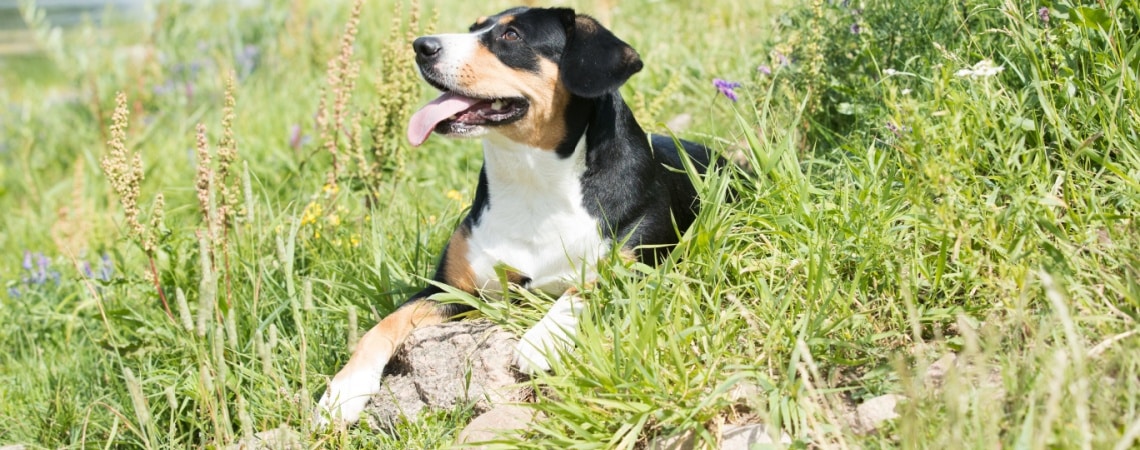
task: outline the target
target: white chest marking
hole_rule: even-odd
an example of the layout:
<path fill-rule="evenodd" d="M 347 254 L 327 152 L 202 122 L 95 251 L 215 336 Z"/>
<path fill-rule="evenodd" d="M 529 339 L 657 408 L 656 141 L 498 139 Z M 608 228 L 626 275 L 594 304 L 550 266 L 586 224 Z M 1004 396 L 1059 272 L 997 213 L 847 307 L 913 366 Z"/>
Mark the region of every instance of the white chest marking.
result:
<path fill-rule="evenodd" d="M 560 294 L 572 285 L 594 279 L 596 262 L 607 253 L 611 244 L 601 233 L 598 221 L 586 211 L 583 201 L 580 179 L 585 170 L 585 140 L 580 141 L 571 157 L 563 159 L 553 152 L 524 146 L 492 133 L 484 139 L 484 164 L 488 182 L 489 208 L 484 210 L 468 241 L 467 259 L 475 275 L 477 287 L 494 290 L 500 286 L 494 267 L 502 264 L 530 278 L 530 288 Z"/>

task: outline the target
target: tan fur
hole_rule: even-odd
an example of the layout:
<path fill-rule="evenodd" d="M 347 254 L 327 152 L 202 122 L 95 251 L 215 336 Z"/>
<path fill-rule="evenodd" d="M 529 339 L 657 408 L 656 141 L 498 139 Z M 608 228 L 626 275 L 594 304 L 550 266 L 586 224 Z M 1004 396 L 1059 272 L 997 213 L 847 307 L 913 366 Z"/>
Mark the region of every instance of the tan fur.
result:
<path fill-rule="evenodd" d="M 334 378 L 333 382 L 345 382 L 347 378 L 360 371 L 367 371 L 371 367 L 375 367 L 375 358 L 390 358 L 412 331 L 417 328 L 441 323 L 447 319 L 441 315 L 439 309 L 433 304 L 429 302 L 418 302 L 399 309 L 383 319 L 362 337 L 347 364 Z"/>
<path fill-rule="evenodd" d="M 465 226 L 461 226 L 452 234 L 447 247 L 446 259 L 443 263 L 444 281 L 449 285 L 467 292 L 475 292 L 475 275 L 467 260 L 469 232 Z"/>
<path fill-rule="evenodd" d="M 517 70 L 505 65 L 485 47 L 480 46 L 471 60 L 461 69 L 459 86 L 463 92 L 484 98 L 524 97 L 530 103 L 527 115 L 518 121 L 497 128 L 500 133 L 514 141 L 540 149 L 553 150 L 562 142 L 566 135 L 564 114 L 570 95 L 560 83 L 557 64 L 541 58 L 539 74 Z"/>

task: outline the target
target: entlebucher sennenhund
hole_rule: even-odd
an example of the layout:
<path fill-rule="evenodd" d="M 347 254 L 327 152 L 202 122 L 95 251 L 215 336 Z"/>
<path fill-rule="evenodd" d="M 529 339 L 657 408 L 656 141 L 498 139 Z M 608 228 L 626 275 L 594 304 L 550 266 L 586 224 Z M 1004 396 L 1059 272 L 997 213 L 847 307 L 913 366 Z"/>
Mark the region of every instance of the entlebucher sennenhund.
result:
<path fill-rule="evenodd" d="M 523 336 L 516 351 L 518 368 L 530 372 L 548 370 L 556 347 L 565 346 L 576 329 L 583 305 L 575 286 L 591 283 L 597 262 L 611 252 L 652 263 L 660 259 L 692 223 L 699 207 L 697 193 L 683 169 L 682 157 L 672 137 L 645 134 L 619 92 L 619 87 L 644 66 L 637 52 L 594 19 L 565 8 L 513 8 L 494 16 L 479 18 L 466 34 L 447 34 L 419 37 L 413 44 L 421 77 L 443 93 L 412 116 L 407 132 L 412 145 L 421 146 L 433 132 L 448 137 L 482 137 L 484 160 L 471 209 L 445 246 L 433 280 L 468 292 L 485 294 L 502 288 L 495 268 L 508 267 L 510 283 L 560 296 L 543 319 Z M 440 323 L 470 308 L 463 305 L 438 303 L 429 298 L 442 290 L 428 285 L 363 336 L 345 367 L 332 379 L 320 402 L 319 421 L 336 420 L 355 423 L 371 396 L 381 391 L 381 375 L 389 360 L 413 328 Z M 699 144 L 680 141 L 696 170 L 703 172 L 710 162 L 709 150 Z"/>

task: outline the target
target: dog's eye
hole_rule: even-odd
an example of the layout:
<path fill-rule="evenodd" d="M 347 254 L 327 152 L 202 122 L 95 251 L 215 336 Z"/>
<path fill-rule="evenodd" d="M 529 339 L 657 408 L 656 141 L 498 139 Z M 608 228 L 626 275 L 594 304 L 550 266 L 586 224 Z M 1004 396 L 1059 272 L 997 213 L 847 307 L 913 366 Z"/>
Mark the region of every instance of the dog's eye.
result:
<path fill-rule="evenodd" d="M 508 41 L 516 41 L 521 39 L 521 38 L 517 31 L 513 29 L 508 29 L 502 34 L 501 39 Z"/>

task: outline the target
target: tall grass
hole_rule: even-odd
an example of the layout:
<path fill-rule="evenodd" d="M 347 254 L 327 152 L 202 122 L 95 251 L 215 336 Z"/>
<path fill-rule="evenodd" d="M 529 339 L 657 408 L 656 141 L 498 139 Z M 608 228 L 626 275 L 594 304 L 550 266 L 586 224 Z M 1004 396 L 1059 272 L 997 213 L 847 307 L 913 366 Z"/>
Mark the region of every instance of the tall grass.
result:
<path fill-rule="evenodd" d="M 669 260 L 659 267 L 605 260 L 573 356 L 534 380 L 543 421 L 504 448 L 642 448 L 650 439 L 694 433 L 703 445 L 714 445 L 725 425 L 759 420 L 794 438 L 792 447 L 1055 448 L 1131 448 L 1140 434 L 1138 345 L 1140 206 L 1136 61 L 1140 5 L 1128 0 L 1108 4 L 879 1 L 791 4 L 731 0 L 702 5 L 637 1 L 570 3 L 597 16 L 640 50 L 648 65 L 624 91 L 645 127 L 664 132 L 677 115 L 691 115 L 693 127 L 679 132 L 747 163 L 694 179 L 707 205 Z M 433 30 L 461 30 L 474 18 L 509 5 L 370 3 L 327 5 L 298 0 L 248 8 L 228 3 L 159 3 L 152 20 L 73 30 L 54 41 L 48 23 L 35 23 L 59 83 L 26 82 L 0 92 L 0 224 L 0 342 L 0 443 L 27 443 L 45 447 L 200 447 L 229 445 L 262 430 L 290 426 L 312 447 L 447 448 L 470 417 L 469 408 L 435 412 L 386 434 L 368 429 L 309 431 L 312 401 L 347 357 L 353 337 L 419 288 L 472 195 L 480 157 L 476 143 L 440 140 L 411 152 L 399 133 L 412 107 L 426 100 L 409 62 L 409 37 Z M 855 434 L 844 413 L 849 406 L 884 393 L 904 394 L 899 417 L 874 434 Z M 526 329 L 549 299 L 519 291 L 517 304 L 479 304 L 482 314 L 514 330 Z M 712 78 L 742 82 L 736 102 L 718 94 Z M 958 361 L 937 381 L 926 368 L 951 352 Z M 100 161 L 116 151 L 127 170 L 100 172 Z M 150 220 L 158 195 L 166 213 Z"/>

